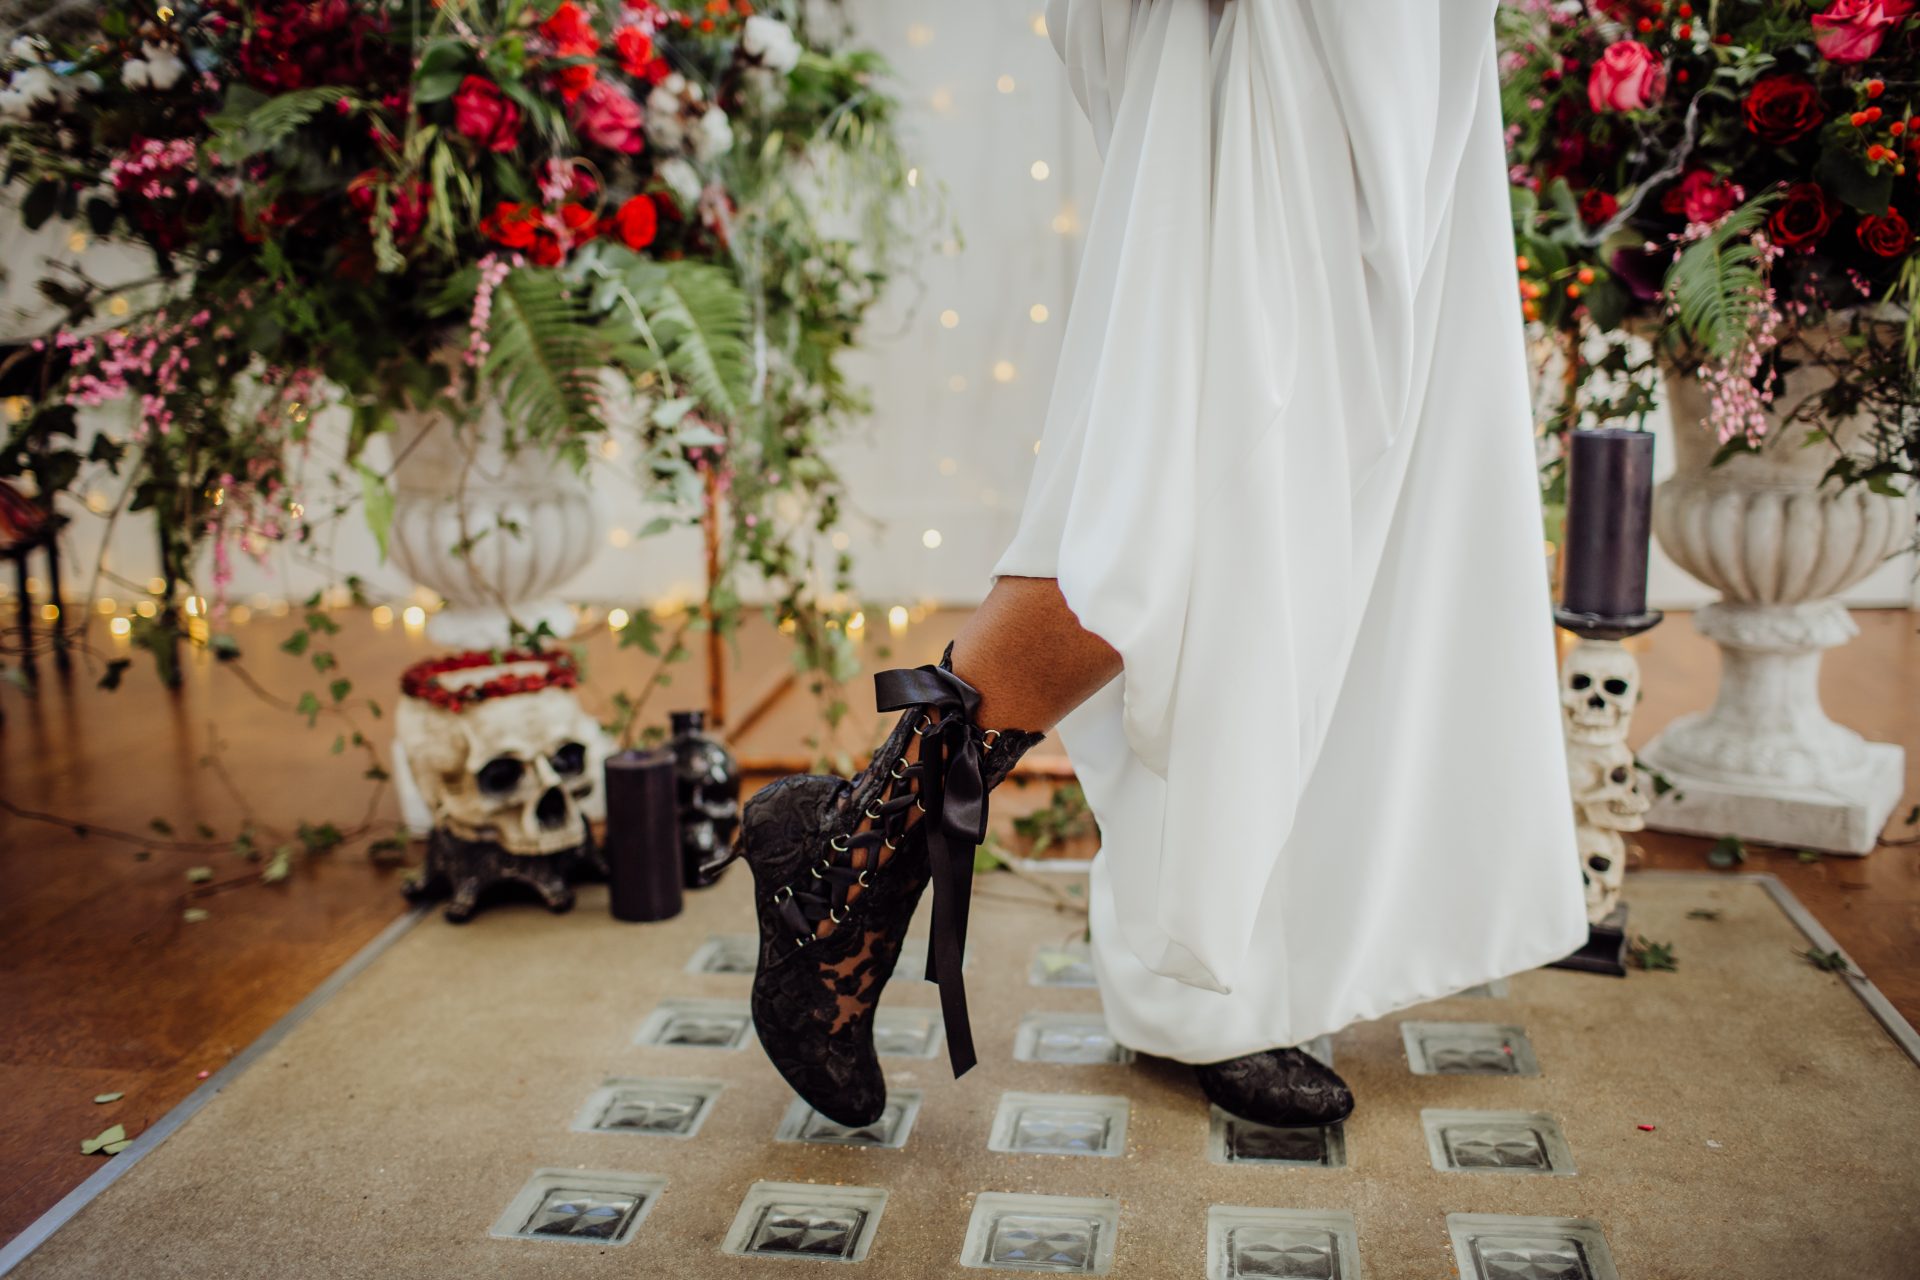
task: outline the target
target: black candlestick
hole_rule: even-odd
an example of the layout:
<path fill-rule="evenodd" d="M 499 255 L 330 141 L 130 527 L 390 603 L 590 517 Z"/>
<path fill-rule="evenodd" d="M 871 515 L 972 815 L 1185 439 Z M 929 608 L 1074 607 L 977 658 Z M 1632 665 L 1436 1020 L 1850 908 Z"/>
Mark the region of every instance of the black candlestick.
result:
<path fill-rule="evenodd" d="M 1562 602 L 1555 612 L 1560 625 L 1592 639 L 1617 639 L 1649 629 L 1664 616 L 1646 607 L 1653 482 L 1653 436 L 1648 432 L 1617 428 L 1570 431 Z"/>
<path fill-rule="evenodd" d="M 634 922 L 660 921 L 679 915 L 683 905 L 682 878 L 674 755 L 668 751 L 624 751 L 606 760 L 607 829 L 605 844 L 611 914 L 617 919 Z"/>

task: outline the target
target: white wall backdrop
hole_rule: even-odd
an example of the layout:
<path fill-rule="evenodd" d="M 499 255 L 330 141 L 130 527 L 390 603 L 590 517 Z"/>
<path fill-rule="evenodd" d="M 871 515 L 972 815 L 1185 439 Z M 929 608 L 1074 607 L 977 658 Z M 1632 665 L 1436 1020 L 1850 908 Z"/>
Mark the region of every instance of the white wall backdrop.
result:
<path fill-rule="evenodd" d="M 853 373 L 872 388 L 877 412 L 836 451 L 853 497 L 847 529 L 863 598 L 874 603 L 974 602 L 986 591 L 988 571 L 1012 534 L 1031 468 L 1098 168 L 1088 129 L 1071 99 L 1035 0 L 977 0 L 964 7 L 924 0 L 850 0 L 863 39 L 886 53 L 898 71 L 923 180 L 944 186 L 962 238 L 929 258 L 917 279 L 903 281 L 882 309 Z M 579 601 L 618 604 L 697 592 L 700 558 L 692 531 L 637 542 L 630 535 L 650 518 L 626 469 L 632 450 L 595 463 L 596 501 L 607 533 L 600 554 L 566 591 Z M 278 549 L 265 565 L 242 565 L 235 584 L 236 598 L 302 596 L 351 572 L 382 596 L 403 598 L 410 586 L 386 565 L 356 515 L 337 522 L 317 552 Z M 9 217 L 0 244 L 8 275 L 3 301 L 9 333 L 29 332 L 30 286 L 44 257 L 81 252 L 96 273 L 136 267 L 58 226 L 27 237 Z M 111 574 L 123 583 L 143 584 L 154 571 L 151 534 L 137 522 L 120 527 L 107 551 Z M 1855 605 L 1905 605 L 1916 601 L 1911 557 L 1888 565 L 1849 594 Z M 1711 592 L 1669 563 L 1655 547 L 1651 591 L 1656 607 L 1687 607 L 1712 599 Z M 69 593 L 83 593 L 105 521 L 77 511 L 68 545 Z M 321 428 L 306 466 L 310 481 L 322 483 L 338 463 L 339 432 Z M 1656 420 L 1662 473 L 1671 465 L 1670 424 Z M 109 506 L 112 495 L 102 490 L 90 505 Z M 127 594 L 110 580 L 101 594 Z"/>

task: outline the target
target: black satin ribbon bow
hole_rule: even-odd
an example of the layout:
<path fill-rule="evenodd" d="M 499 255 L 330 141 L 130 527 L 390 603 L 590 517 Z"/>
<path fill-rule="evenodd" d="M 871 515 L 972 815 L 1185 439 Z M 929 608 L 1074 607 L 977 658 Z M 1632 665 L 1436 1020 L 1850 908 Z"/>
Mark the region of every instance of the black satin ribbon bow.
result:
<path fill-rule="evenodd" d="M 933 897 L 932 919 L 926 978 L 938 985 L 953 1073 L 957 1078 L 977 1063 L 961 974 L 974 870 L 974 849 L 986 839 L 988 811 L 981 747 L 972 727 L 981 694 L 947 669 L 930 665 L 875 674 L 877 708 L 884 712 L 919 706 L 937 710 L 940 718 L 921 731 L 919 756 Z"/>

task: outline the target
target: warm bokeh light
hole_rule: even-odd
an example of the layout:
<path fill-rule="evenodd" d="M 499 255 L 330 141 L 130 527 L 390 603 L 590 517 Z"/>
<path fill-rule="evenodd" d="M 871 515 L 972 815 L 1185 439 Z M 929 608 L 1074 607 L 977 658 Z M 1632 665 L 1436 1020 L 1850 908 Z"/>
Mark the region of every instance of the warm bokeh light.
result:
<path fill-rule="evenodd" d="M 1014 380 L 1017 375 L 1016 367 L 1009 361 L 1003 360 L 996 362 L 993 368 L 993 375 L 996 381 L 1003 383 L 1008 383 Z"/>
<path fill-rule="evenodd" d="M 611 631 L 622 631 L 630 622 L 630 616 L 627 610 L 620 608 L 614 608 L 607 614 L 607 625 Z"/>
<path fill-rule="evenodd" d="M 1046 181 L 1050 175 L 1050 166 L 1043 160 L 1036 160 L 1030 168 L 1031 175 L 1035 181 Z"/>
<path fill-rule="evenodd" d="M 424 628 L 426 617 L 425 609 L 417 605 L 411 605 L 406 608 L 402 615 L 403 625 L 408 632 L 417 632 Z"/>
<path fill-rule="evenodd" d="M 1045 304 L 1037 303 L 1030 308 L 1029 315 L 1034 324 L 1043 324 L 1050 318 L 1050 310 Z"/>
<path fill-rule="evenodd" d="M 131 632 L 131 621 L 124 617 L 115 617 L 109 623 L 109 630 L 114 637 L 126 638 Z"/>
<path fill-rule="evenodd" d="M 929 549 L 937 549 L 943 543 L 943 537 L 938 529 L 927 529 L 922 536 L 923 546 Z"/>
<path fill-rule="evenodd" d="M 392 625 L 395 616 L 392 607 L 385 605 L 378 605 L 371 610 L 371 619 L 376 628 L 387 629 Z"/>

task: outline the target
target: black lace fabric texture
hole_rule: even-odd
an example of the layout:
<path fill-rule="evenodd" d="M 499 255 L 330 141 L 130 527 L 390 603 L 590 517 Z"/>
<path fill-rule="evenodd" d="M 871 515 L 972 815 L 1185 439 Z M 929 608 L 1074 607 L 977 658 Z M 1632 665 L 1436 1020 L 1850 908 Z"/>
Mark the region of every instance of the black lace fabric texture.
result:
<path fill-rule="evenodd" d="M 1194 1068 L 1204 1094 L 1221 1109 L 1246 1120 L 1275 1127 L 1305 1127 L 1329 1125 L 1346 1119 L 1354 1105 L 1351 1089 L 1332 1069 L 1298 1048 L 1278 1048 Z"/>
<path fill-rule="evenodd" d="M 801 942 L 791 917 L 775 904 L 797 884 L 807 885 L 826 852 L 875 827 L 874 813 L 912 788 L 907 763 L 922 712 L 909 710 L 864 770 L 852 780 L 810 775 L 785 778 L 754 796 L 743 815 L 742 850 L 755 879 L 761 948 L 752 994 L 754 1025 L 767 1056 L 797 1093 L 822 1114 L 845 1126 L 874 1123 L 883 1113 L 887 1092 L 872 1040 L 874 1008 L 896 965 L 909 923 L 931 877 L 924 828 L 928 818 L 910 805 L 890 810 L 912 815 L 890 847 L 870 844 L 856 851 L 852 863 L 865 873 L 856 893 L 845 895 L 832 916 L 815 924 L 810 941 Z M 1004 779 L 1021 756 L 1045 735 L 1004 731 L 982 750 L 982 776 L 988 790 Z"/>

